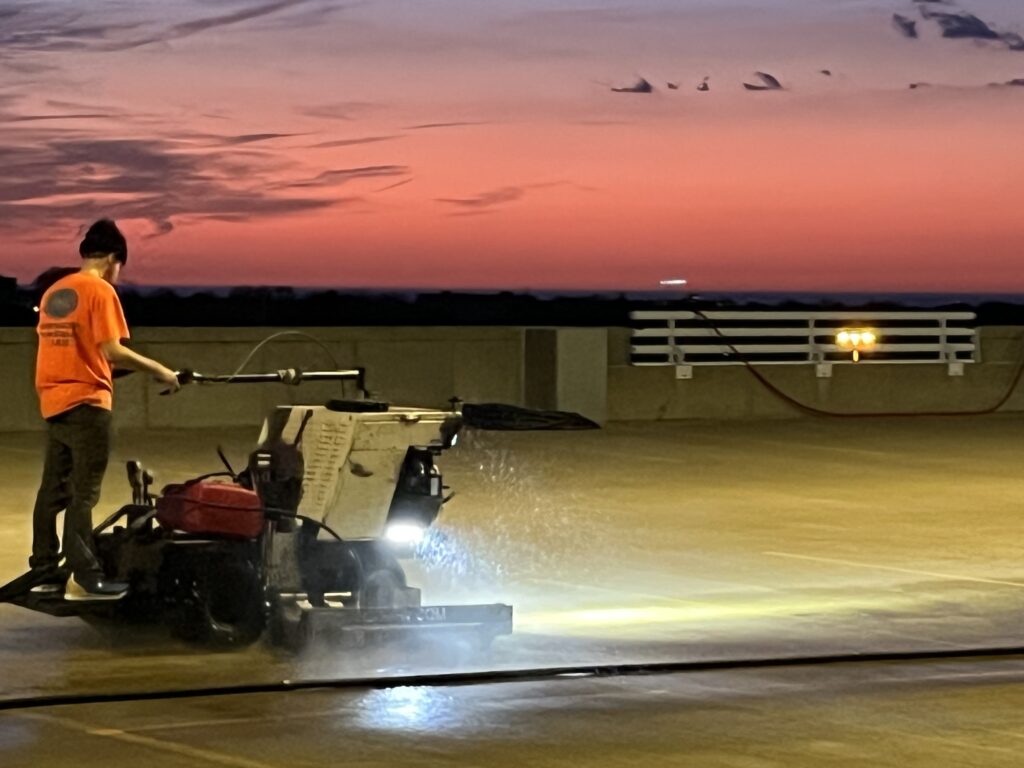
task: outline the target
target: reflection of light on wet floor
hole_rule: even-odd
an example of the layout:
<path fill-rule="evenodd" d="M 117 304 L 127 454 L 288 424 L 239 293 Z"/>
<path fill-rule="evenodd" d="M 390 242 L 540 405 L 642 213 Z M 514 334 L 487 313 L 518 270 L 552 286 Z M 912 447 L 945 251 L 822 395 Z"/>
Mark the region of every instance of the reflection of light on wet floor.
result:
<path fill-rule="evenodd" d="M 456 706 L 451 696 L 442 689 L 417 686 L 413 687 L 401 687 L 371 691 L 359 699 L 356 705 L 356 721 L 359 726 L 373 730 L 421 730 L 435 732 L 460 725 Z"/>
<path fill-rule="evenodd" d="M 585 633 L 592 634 L 595 629 L 621 630 L 625 628 L 638 628 L 653 625 L 723 622 L 759 618 L 796 617 L 827 614 L 832 615 L 865 611 L 893 611 L 919 606 L 920 600 L 902 595 L 888 595 L 884 597 L 874 596 L 868 599 L 834 596 L 796 598 L 787 600 L 724 601 L 717 603 L 678 605 L 597 606 L 580 609 L 529 611 L 520 611 L 515 620 L 516 632 L 558 632 L 564 634 Z"/>

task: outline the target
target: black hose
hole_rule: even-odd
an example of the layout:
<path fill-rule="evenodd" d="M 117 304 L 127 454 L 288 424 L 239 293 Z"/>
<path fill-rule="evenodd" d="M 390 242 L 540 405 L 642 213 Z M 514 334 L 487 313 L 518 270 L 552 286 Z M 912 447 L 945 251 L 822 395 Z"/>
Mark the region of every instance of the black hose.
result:
<path fill-rule="evenodd" d="M 538 682 L 569 682 L 589 678 L 631 677 L 756 669 L 862 664 L 897 663 L 1024 657 L 1024 647 L 986 647 L 895 652 L 827 654 L 823 655 L 619 664 L 582 665 L 474 672 L 434 673 L 378 678 L 337 678 L 203 687 L 156 691 L 41 695 L 0 700 L 0 711 L 5 711 L 73 705 L 154 701 L 253 694 L 286 693 L 319 689 L 342 690 L 380 690 L 412 686 L 447 687 Z"/>
<path fill-rule="evenodd" d="M 740 361 L 756 380 L 778 398 L 801 411 L 816 416 L 844 418 L 870 418 L 960 416 L 971 416 L 988 415 L 996 412 L 1006 403 L 1015 391 L 1024 373 L 1024 355 L 1022 355 L 1015 374 L 1009 387 L 1000 399 L 992 406 L 976 410 L 951 411 L 911 412 L 836 412 L 814 407 L 800 401 L 780 389 L 755 368 L 753 364 L 744 359 L 732 343 L 708 317 L 703 311 L 692 309 L 693 314 L 702 319 Z"/>
<path fill-rule="evenodd" d="M 260 506 L 259 510 L 270 519 L 278 519 L 283 517 L 300 520 L 311 524 L 321 529 L 340 542 L 346 542 L 343 538 L 327 524 L 302 514 L 281 508 Z M 212 508 L 239 511 L 256 511 L 254 508 L 206 501 L 196 501 L 188 500 L 185 502 Z M 213 473 L 202 477 L 208 477 L 223 473 Z"/>
<path fill-rule="evenodd" d="M 270 507 L 263 507 L 262 512 L 271 519 L 287 518 L 300 520 L 310 524 L 322 530 L 339 542 L 343 544 L 347 542 L 333 529 L 325 523 L 305 515 L 280 508 Z M 357 580 L 360 586 L 365 582 L 365 572 L 364 563 L 355 548 L 350 546 L 343 549 L 354 561 L 357 574 Z M 249 508 L 229 505 L 205 502 L 201 502 L 204 506 L 245 511 Z"/>
<path fill-rule="evenodd" d="M 307 516 L 296 513 L 291 513 L 284 510 L 278 510 L 271 508 L 264 512 L 270 511 L 273 513 L 269 515 L 272 519 L 275 517 L 286 517 L 303 521 L 305 523 L 309 523 L 324 531 L 335 539 L 340 542 L 345 543 L 345 540 L 329 526 L 323 522 Z"/>

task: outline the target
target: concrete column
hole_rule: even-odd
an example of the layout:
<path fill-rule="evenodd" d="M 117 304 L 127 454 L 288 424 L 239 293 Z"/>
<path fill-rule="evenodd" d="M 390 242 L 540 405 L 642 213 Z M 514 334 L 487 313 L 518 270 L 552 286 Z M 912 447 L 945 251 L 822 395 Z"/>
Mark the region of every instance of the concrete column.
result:
<path fill-rule="evenodd" d="M 528 407 L 550 410 L 568 411 L 578 413 L 601 424 L 607 419 L 608 332 L 606 328 L 560 328 L 556 329 L 526 329 L 524 358 L 524 399 Z"/>

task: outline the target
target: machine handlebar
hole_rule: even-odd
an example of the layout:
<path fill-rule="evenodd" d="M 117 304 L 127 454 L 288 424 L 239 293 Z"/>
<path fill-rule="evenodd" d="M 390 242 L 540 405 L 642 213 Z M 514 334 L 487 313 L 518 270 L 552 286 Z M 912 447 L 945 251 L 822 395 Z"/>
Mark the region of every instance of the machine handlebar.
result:
<path fill-rule="evenodd" d="M 186 368 L 176 372 L 179 384 L 183 386 L 190 384 L 230 384 L 263 383 L 282 383 L 295 386 L 303 382 L 318 381 L 355 381 L 360 390 L 365 394 L 365 369 L 361 368 L 329 371 L 306 371 L 296 368 L 289 368 L 272 372 L 226 375 L 206 375 Z"/>

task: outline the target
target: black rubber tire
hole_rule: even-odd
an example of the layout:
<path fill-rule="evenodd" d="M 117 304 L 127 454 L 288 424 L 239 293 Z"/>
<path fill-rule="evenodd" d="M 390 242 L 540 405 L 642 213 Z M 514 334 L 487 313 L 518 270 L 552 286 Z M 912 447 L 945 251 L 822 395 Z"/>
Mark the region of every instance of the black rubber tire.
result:
<path fill-rule="evenodd" d="M 191 584 L 190 595 L 182 600 L 172 623 L 174 634 L 183 640 L 213 649 L 233 649 L 247 646 L 259 639 L 266 625 L 262 588 L 255 571 L 244 563 L 221 563 L 197 574 Z"/>

